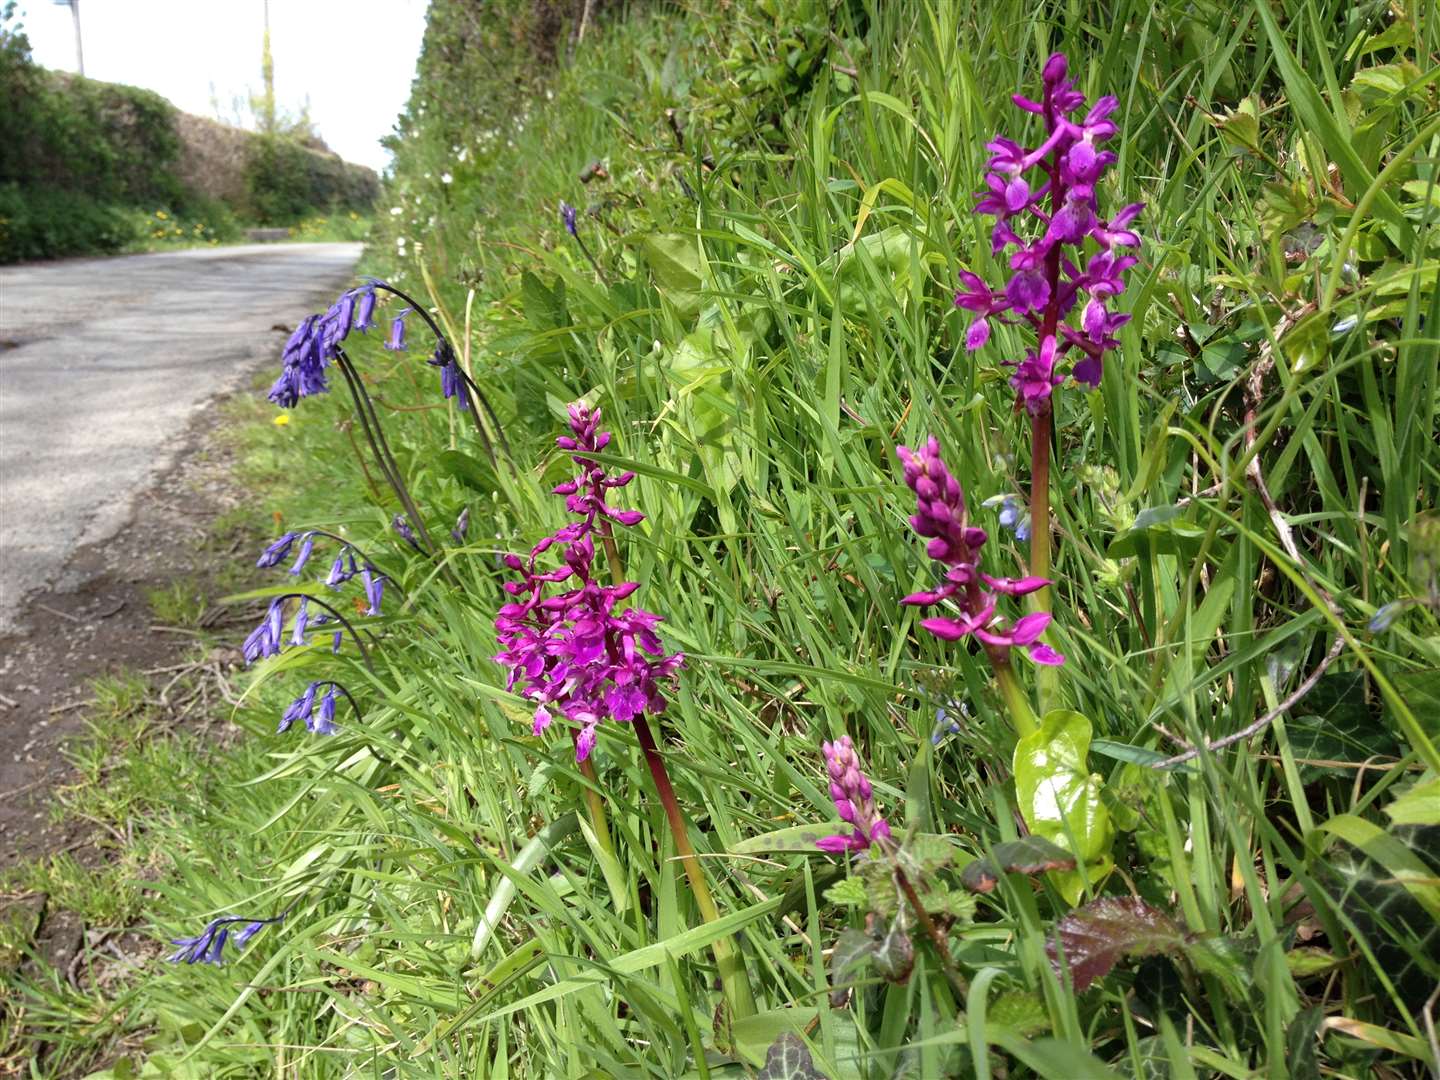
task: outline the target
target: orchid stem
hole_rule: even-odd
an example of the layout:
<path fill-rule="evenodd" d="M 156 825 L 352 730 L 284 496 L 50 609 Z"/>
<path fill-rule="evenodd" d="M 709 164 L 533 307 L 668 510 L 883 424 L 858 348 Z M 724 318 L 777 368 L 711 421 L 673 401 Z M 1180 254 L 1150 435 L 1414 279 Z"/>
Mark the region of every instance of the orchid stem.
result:
<path fill-rule="evenodd" d="M 921 927 L 933 945 L 941 964 L 942 970 L 957 998 L 957 1004 L 963 1004 L 968 996 L 968 984 L 956 967 L 945 938 L 930 916 L 905 872 L 897 866 L 894 871 L 895 880 L 904 894 Z"/>
<path fill-rule="evenodd" d="M 715 922 L 721 919 L 702 868 L 688 837 L 688 831 L 662 756 L 657 747 L 645 715 L 641 713 L 634 718 L 633 724 L 656 790 L 666 814 L 676 847 L 697 905 L 705 922 Z M 728 1002 L 731 1021 L 755 1015 L 755 1005 L 743 959 L 734 937 L 728 936 L 714 942 L 712 948 Z"/>
<path fill-rule="evenodd" d="M 1030 513 L 1031 542 L 1030 575 L 1048 579 L 1051 571 L 1050 492 L 1050 468 L 1051 414 L 1048 409 L 1032 419 L 1032 455 Z M 1041 667 L 1037 679 L 1037 690 L 1042 713 L 1049 710 L 1058 686 L 1058 673 L 1052 667 Z M 1051 588 L 1047 585 L 1033 593 L 1035 610 L 1049 613 L 1052 609 Z"/>

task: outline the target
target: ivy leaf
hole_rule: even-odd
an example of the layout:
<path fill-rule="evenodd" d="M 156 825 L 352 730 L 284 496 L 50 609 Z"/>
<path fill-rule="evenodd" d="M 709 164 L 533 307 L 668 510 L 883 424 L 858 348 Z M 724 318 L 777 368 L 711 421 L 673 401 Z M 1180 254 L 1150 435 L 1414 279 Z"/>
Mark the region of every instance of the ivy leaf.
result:
<path fill-rule="evenodd" d="M 1076 991 L 1082 991 L 1109 972 L 1121 957 L 1149 956 L 1181 950 L 1186 944 L 1186 935 L 1181 926 L 1168 915 L 1133 897 L 1103 897 L 1066 915 L 1056 923 L 1055 936 L 1047 944 L 1047 953 L 1058 975 L 1061 971 L 1061 951 Z"/>
<path fill-rule="evenodd" d="M 977 893 L 988 893 L 992 891 L 1002 873 L 1015 872 L 1031 876 L 1050 871 L 1074 870 L 1077 862 L 1073 854 L 1045 838 L 1033 835 L 1022 839 L 999 844 L 985 857 L 969 863 L 961 873 L 961 881 L 965 888 Z"/>
<path fill-rule="evenodd" d="M 826 1080 L 825 1076 L 817 1071 L 811 1054 L 803 1041 L 793 1033 L 785 1032 L 769 1048 L 764 1065 L 757 1075 L 757 1080 Z"/>

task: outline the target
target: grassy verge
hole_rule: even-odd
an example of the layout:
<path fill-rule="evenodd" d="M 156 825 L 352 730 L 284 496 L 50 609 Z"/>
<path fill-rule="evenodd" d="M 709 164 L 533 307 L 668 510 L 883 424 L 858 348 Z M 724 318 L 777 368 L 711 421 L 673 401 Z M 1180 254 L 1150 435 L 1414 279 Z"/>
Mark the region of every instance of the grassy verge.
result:
<path fill-rule="evenodd" d="M 282 650 L 245 680 L 237 743 L 157 794 L 150 841 L 170 859 L 145 912 L 166 936 L 195 935 L 212 917 L 277 918 L 226 966 L 151 967 L 119 999 L 148 1042 L 127 1057 L 205 1075 L 718 1076 L 754 1073 L 783 1034 L 814 1076 L 1421 1075 L 1435 1052 L 1426 1010 L 1435 982 L 1437 551 L 1435 83 L 1436 23 L 1425 9 L 1366 13 L 1346 4 L 1074 7 L 1055 21 L 1025 5 L 753 2 L 706 11 L 634 14 L 591 35 L 536 93 L 523 53 L 484 52 L 490 74 L 464 68 L 467 34 L 504 42 L 526 4 L 495 4 L 492 26 L 437 3 L 391 191 L 369 267 L 425 298 L 496 409 L 510 452 L 492 459 L 424 359 L 431 346 L 412 319 L 412 352 L 387 353 L 373 334 L 348 341 L 436 547 L 426 558 L 389 526 L 398 511 L 339 391 L 249 427 L 248 475 L 282 530 L 320 527 L 358 545 L 390 581 L 383 615 L 368 616 L 353 583 L 332 600 L 368 634 L 369 664 L 350 639 Z M 982 653 L 926 635 L 901 596 L 933 585 L 894 451 L 935 433 L 989 536 L 987 571 L 1009 574 L 1033 557 L 985 501 L 1031 494 L 1032 431 L 999 361 L 1024 356 L 1028 331 L 1007 324 L 973 357 L 952 297 L 962 269 L 1005 280 L 973 201 L 995 133 L 1027 134 L 1009 95 L 1032 92 L 1050 51 L 1065 50 L 1084 92 L 1120 98 L 1105 207 L 1144 201 L 1142 257 L 1118 306 L 1130 316 L 1096 390 L 1057 389 L 1053 433 L 1053 644 L 1068 660 L 1051 682 L 1024 672 L 1019 695 L 1057 708 L 1020 742 Z M 492 659 L 506 552 L 525 552 L 568 519 L 550 489 L 573 471 L 552 441 L 579 397 L 604 407 L 608 462 L 638 474 L 615 498 L 647 515 L 622 541 L 625 570 L 687 664 L 661 726 L 660 746 L 723 922 L 712 930 L 683 867 L 636 728 L 606 721 L 586 773 L 558 724 L 541 736 Z M 839 830 L 819 746 L 848 733 L 859 748 L 929 919 L 917 919 L 877 863 L 824 855 L 814 841 Z M 273 730 L 287 703 L 313 678 L 344 681 L 358 704 L 329 736 Z M 711 943 L 736 940 L 759 1012 L 725 1013 Z M 613 843 L 575 817 L 599 793 Z M 1250 735 L 1158 769 L 1167 756 L 1249 731 Z M 322 577 L 335 549 L 324 548 L 300 580 Z M 465 509 L 470 532 L 443 539 Z M 568 236 L 560 201 L 580 208 Z"/>

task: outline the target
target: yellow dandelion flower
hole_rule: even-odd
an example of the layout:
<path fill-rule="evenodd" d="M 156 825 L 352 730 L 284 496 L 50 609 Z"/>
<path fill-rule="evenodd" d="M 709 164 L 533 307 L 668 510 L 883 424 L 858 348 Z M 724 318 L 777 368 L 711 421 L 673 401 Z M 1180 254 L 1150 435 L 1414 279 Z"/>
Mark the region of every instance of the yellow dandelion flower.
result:
<path fill-rule="evenodd" d="M 167 220 L 168 216 L 164 210 L 158 210 L 155 215 L 157 219 L 162 220 Z"/>
<path fill-rule="evenodd" d="M 272 422 L 275 426 L 282 427 L 288 425 L 290 422 L 290 415 L 287 413 L 280 413 L 273 418 Z"/>

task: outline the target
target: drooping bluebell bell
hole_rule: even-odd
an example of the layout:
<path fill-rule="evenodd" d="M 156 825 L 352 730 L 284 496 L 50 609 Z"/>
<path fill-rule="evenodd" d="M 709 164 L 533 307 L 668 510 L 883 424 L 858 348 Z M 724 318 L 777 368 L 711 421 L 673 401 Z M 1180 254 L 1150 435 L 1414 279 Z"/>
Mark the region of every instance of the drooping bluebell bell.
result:
<path fill-rule="evenodd" d="M 300 546 L 294 563 L 288 572 L 293 576 L 299 576 L 310 557 L 313 551 L 315 543 L 315 532 L 306 532 L 301 539 Z"/>
<path fill-rule="evenodd" d="M 372 617 L 377 617 L 381 615 L 381 602 L 383 597 L 385 577 L 377 572 L 368 564 L 362 569 L 361 576 L 362 584 L 368 604 L 368 608 L 365 614 Z"/>
<path fill-rule="evenodd" d="M 444 343 L 440 343 L 427 364 L 440 370 L 442 395 L 445 399 L 458 398 L 458 403 L 461 408 L 468 408 L 468 396 L 462 392 L 462 374 L 453 354 Z"/>
<path fill-rule="evenodd" d="M 299 603 L 293 626 L 290 642 L 292 646 L 301 647 L 306 644 L 306 634 L 308 619 L 308 597 L 301 597 Z"/>
<path fill-rule="evenodd" d="M 168 962 L 194 964 L 198 962 L 220 965 L 224 962 L 223 952 L 227 941 L 232 942 L 237 949 L 243 949 L 251 938 L 266 926 L 283 921 L 285 914 L 269 918 L 255 918 L 239 916 L 222 916 L 211 921 L 200 934 L 193 937 L 173 939 L 171 943 L 181 947 L 168 957 Z M 233 925 L 242 923 L 246 925 L 232 932 Z"/>
<path fill-rule="evenodd" d="M 463 543 L 468 532 L 469 516 L 469 509 L 467 507 L 462 510 L 457 519 L 454 527 L 451 531 L 452 538 L 458 543 Z"/>
<path fill-rule="evenodd" d="M 578 238 L 577 223 L 577 211 L 575 207 L 562 200 L 560 204 L 560 210 L 563 226 L 572 237 Z"/>
<path fill-rule="evenodd" d="M 281 638 L 283 633 L 284 615 L 284 602 L 282 598 L 277 598 L 271 602 L 263 620 L 246 638 L 241 651 L 247 665 L 259 659 L 275 655 L 281 651 Z"/>
<path fill-rule="evenodd" d="M 392 319 L 390 335 L 383 347 L 390 351 L 403 351 L 407 348 L 405 338 L 406 325 L 404 320 L 414 309 L 406 307 Z"/>
<path fill-rule="evenodd" d="M 355 330 L 359 332 L 366 332 L 376 325 L 373 317 L 377 298 L 375 289 L 371 287 L 361 293 L 357 306 L 357 312 Z"/>
<path fill-rule="evenodd" d="M 423 551 L 413 530 L 403 514 L 396 513 L 392 521 L 392 526 L 398 535 L 417 551 Z"/>
<path fill-rule="evenodd" d="M 337 729 L 334 720 L 336 708 L 336 685 L 332 681 L 321 701 L 312 722 L 307 719 L 307 725 L 313 734 L 330 735 L 335 733 Z"/>
<path fill-rule="evenodd" d="M 268 546 L 257 561 L 256 566 L 260 568 L 269 568 L 277 565 L 286 558 L 294 542 L 300 536 L 298 532 L 288 531 Z"/>
<path fill-rule="evenodd" d="M 311 716 L 317 691 L 324 683 L 320 681 L 314 681 L 307 686 L 304 692 L 291 703 L 284 712 L 277 728 L 277 733 L 284 733 L 297 721 L 304 721 L 307 728 L 311 728 Z"/>

